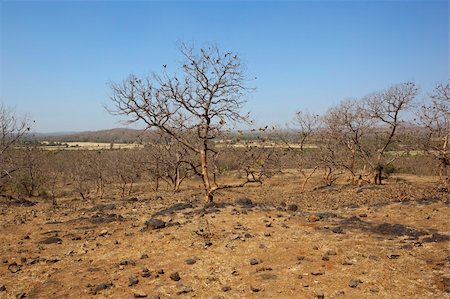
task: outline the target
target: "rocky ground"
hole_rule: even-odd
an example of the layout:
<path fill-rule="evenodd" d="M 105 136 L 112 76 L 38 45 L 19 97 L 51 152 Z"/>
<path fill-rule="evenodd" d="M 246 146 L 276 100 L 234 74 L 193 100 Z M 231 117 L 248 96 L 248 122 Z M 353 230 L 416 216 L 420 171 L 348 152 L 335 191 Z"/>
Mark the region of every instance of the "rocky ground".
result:
<path fill-rule="evenodd" d="M 44 200 L 0 198 L 0 298 L 306 298 L 450 298 L 450 197 L 448 192 L 431 184 L 414 185 L 393 183 L 383 186 L 317 188 L 303 194 L 274 182 L 265 187 L 242 189 L 219 194 L 217 203 L 204 205 L 197 193 L 190 191 L 174 194 L 167 192 L 162 195 L 140 195 L 136 198 L 118 199 L 107 198 L 95 204 L 77 199 L 60 199 L 56 207 Z"/>

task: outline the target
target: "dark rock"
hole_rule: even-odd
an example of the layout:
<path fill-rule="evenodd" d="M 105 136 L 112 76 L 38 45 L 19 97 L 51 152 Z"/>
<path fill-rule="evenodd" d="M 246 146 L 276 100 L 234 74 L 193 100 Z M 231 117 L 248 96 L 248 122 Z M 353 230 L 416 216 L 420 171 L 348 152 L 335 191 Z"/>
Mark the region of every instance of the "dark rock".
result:
<path fill-rule="evenodd" d="M 253 236 L 249 233 L 248 232 L 244 234 L 244 237 L 247 238 L 252 238 Z"/>
<path fill-rule="evenodd" d="M 253 259 L 250 259 L 250 265 L 256 265 L 261 263 L 261 261 L 255 258 L 251 258 Z"/>
<path fill-rule="evenodd" d="M 367 216 L 367 214 L 366 213 L 362 213 L 362 214 L 357 215 L 362 218 L 368 217 Z"/>
<path fill-rule="evenodd" d="M 339 234 L 343 233 L 343 231 L 342 227 L 338 226 L 334 227 L 330 230 L 332 230 L 332 232 Z"/>
<path fill-rule="evenodd" d="M 250 199 L 246 198 L 238 198 L 235 202 L 235 203 L 244 207 L 253 207 L 254 205 L 252 201 Z"/>
<path fill-rule="evenodd" d="M 321 219 L 337 218 L 338 216 L 337 214 L 330 212 L 320 212 L 322 213 L 317 213 L 317 216 Z"/>
<path fill-rule="evenodd" d="M 270 267 L 259 267 L 261 268 L 257 268 L 256 271 L 257 272 L 270 271 L 274 270 Z"/>
<path fill-rule="evenodd" d="M 271 233 L 267 232 L 265 232 L 264 235 L 266 237 L 270 237 L 271 235 Z"/>
<path fill-rule="evenodd" d="M 305 258 L 305 256 L 297 256 L 297 260 L 299 261 L 303 261 Z"/>
<path fill-rule="evenodd" d="M 314 271 L 310 273 L 314 276 L 319 276 L 324 274 L 324 272 L 320 271 Z"/>
<path fill-rule="evenodd" d="M 146 298 L 149 296 L 145 293 L 141 292 L 136 292 L 133 294 L 134 298 Z"/>
<path fill-rule="evenodd" d="M 2 284 L 0 284 L 0 292 L 2 292 L 6 291 L 6 286 Z"/>
<path fill-rule="evenodd" d="M 331 258 L 327 255 L 324 255 L 322 258 L 323 261 L 329 261 L 330 259 Z"/>
<path fill-rule="evenodd" d="M 359 282 L 356 280 L 351 280 L 348 285 L 348 286 L 352 288 L 356 288 L 358 286 Z"/>
<path fill-rule="evenodd" d="M 21 269 L 21 265 L 19 265 L 15 262 L 12 263 L 8 265 L 8 270 L 12 273 L 16 273 L 20 271 Z"/>
<path fill-rule="evenodd" d="M 102 283 L 96 286 L 92 291 L 92 292 L 95 296 L 99 291 L 107 289 L 112 287 L 113 285 L 113 283 L 111 282 L 105 282 L 107 283 Z"/>
<path fill-rule="evenodd" d="M 222 289 L 223 292 L 227 292 L 231 290 L 232 288 L 230 286 L 226 285 L 227 286 L 223 286 Z"/>
<path fill-rule="evenodd" d="M 128 286 L 133 286 L 138 284 L 139 283 L 139 279 L 134 276 L 130 276 L 128 279 L 129 283 L 128 282 Z"/>
<path fill-rule="evenodd" d="M 40 241 L 39 244 L 56 244 L 54 243 L 60 244 L 62 243 L 62 239 L 58 237 L 50 237 L 46 239 Z"/>
<path fill-rule="evenodd" d="M 397 259 L 401 256 L 398 254 L 389 254 L 386 256 L 390 259 Z"/>
<path fill-rule="evenodd" d="M 170 274 L 170 279 L 174 280 L 172 281 L 177 281 L 181 280 L 181 278 L 178 272 L 174 272 Z"/>
<path fill-rule="evenodd" d="M 326 253 L 326 255 L 333 256 L 337 255 L 335 254 L 337 253 L 333 250 L 328 250 Z"/>
<path fill-rule="evenodd" d="M 165 274 L 165 273 L 163 269 L 159 269 L 157 272 L 157 274 L 161 275 Z"/>
<path fill-rule="evenodd" d="M 186 286 L 184 287 L 176 293 L 177 295 L 186 294 L 194 291 L 193 290 L 191 287 L 186 287 Z"/>
<path fill-rule="evenodd" d="M 257 293 L 255 292 L 260 292 L 261 290 L 262 289 L 252 286 L 250 287 L 251 291 Z"/>
<path fill-rule="evenodd" d="M 378 293 L 379 291 L 379 289 L 377 288 L 370 288 L 369 291 L 374 293 Z"/>
<path fill-rule="evenodd" d="M 117 221 L 124 221 L 125 219 L 123 216 L 115 214 L 99 214 L 92 216 L 89 220 L 91 223 L 96 224 L 109 223 Z"/>
<path fill-rule="evenodd" d="M 315 298 L 318 299 L 324 299 L 325 297 L 324 293 L 322 292 L 317 292 Z"/>
<path fill-rule="evenodd" d="M 20 299 L 28 297 L 25 295 L 27 294 L 22 292 L 17 294 L 16 295 L 16 299 Z"/>
<path fill-rule="evenodd" d="M 166 225 L 167 224 L 163 221 L 159 219 L 153 218 L 151 218 L 145 222 L 146 228 L 153 230 L 158 229 L 164 228 Z"/>
<path fill-rule="evenodd" d="M 298 210 L 298 206 L 296 204 L 292 204 L 288 206 L 287 209 L 289 211 L 290 211 L 294 212 Z"/>
<path fill-rule="evenodd" d="M 127 260 L 121 260 L 119 263 L 119 265 L 130 265 L 134 266 L 136 265 L 136 261 L 131 259 Z"/>
<path fill-rule="evenodd" d="M 143 253 L 140 258 L 141 259 L 146 259 L 150 256 L 147 255 L 149 254 Z"/>
<path fill-rule="evenodd" d="M 146 277 L 151 277 L 151 273 L 149 269 L 145 268 L 143 268 L 141 273 L 141 277 L 148 278 Z"/>
<path fill-rule="evenodd" d="M 185 263 L 189 265 L 192 265 L 196 263 L 198 259 L 197 257 L 191 257 L 193 258 L 189 258 L 185 260 Z"/>
<path fill-rule="evenodd" d="M 100 205 L 96 205 L 90 209 L 86 210 L 88 211 L 92 211 L 90 212 L 97 211 L 114 210 L 116 208 L 115 204 L 98 204 Z"/>
<path fill-rule="evenodd" d="M 445 235 L 437 233 L 433 233 L 431 237 L 427 237 L 422 240 L 422 241 L 427 243 L 430 242 L 438 242 L 449 241 L 450 239 L 450 237 L 447 235 Z"/>
<path fill-rule="evenodd" d="M 54 256 L 52 257 L 48 259 L 47 258 L 47 262 L 52 263 L 56 263 L 60 261 L 61 260 L 60 257 L 56 256 Z"/>
<path fill-rule="evenodd" d="M 190 203 L 176 203 L 168 208 L 161 210 L 152 215 L 155 216 L 162 216 L 172 214 L 178 211 L 185 210 L 183 209 L 193 208 L 193 205 Z"/>

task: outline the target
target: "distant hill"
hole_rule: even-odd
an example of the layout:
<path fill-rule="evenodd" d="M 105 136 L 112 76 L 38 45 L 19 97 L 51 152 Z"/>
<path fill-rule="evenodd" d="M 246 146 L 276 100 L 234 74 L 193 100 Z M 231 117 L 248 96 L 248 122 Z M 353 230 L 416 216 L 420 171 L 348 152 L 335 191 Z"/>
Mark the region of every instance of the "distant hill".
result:
<path fill-rule="evenodd" d="M 66 142 L 102 142 L 108 143 L 112 142 L 117 143 L 131 143 L 152 140 L 156 133 L 153 131 L 148 131 L 125 128 L 113 128 L 113 129 L 93 131 L 75 132 L 47 133 L 35 133 L 27 137 L 39 140 Z"/>

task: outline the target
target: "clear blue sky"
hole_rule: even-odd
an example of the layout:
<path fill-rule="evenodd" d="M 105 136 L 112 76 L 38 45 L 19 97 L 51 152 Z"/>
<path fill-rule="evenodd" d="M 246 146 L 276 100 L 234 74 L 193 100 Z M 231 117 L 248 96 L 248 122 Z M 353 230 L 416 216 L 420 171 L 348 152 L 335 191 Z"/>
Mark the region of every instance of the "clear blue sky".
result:
<path fill-rule="evenodd" d="M 0 1 L 1 37 L 1 86 L 0 101 L 15 108 L 21 114 L 27 114 L 36 121 L 35 131 L 42 132 L 93 130 L 122 126 L 117 119 L 107 114 L 102 107 L 108 100 L 108 82 L 121 80 L 129 74 L 145 75 L 152 71 L 160 71 L 163 64 L 174 65 L 179 59 L 176 43 L 181 40 L 194 41 L 201 45 L 207 42 L 216 42 L 224 49 L 238 52 L 245 60 L 250 73 L 258 78 L 253 84 L 257 88 L 245 108 L 259 124 L 285 124 L 291 120 L 296 110 L 303 109 L 320 113 L 346 97 L 359 97 L 395 83 L 413 80 L 421 86 L 423 98 L 436 82 L 449 78 L 449 1 L 444 1 L 273 1 L 204 1 L 200 2 L 126 1 Z"/>

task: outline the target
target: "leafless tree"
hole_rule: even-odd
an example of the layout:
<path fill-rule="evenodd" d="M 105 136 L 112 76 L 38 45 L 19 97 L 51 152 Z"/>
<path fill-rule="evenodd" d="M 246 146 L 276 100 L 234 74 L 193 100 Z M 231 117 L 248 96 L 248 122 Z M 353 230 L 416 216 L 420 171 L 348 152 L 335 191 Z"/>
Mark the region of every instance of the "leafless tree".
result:
<path fill-rule="evenodd" d="M 450 131 L 450 80 L 437 85 L 430 95 L 431 100 L 431 104 L 424 104 L 419 111 L 419 119 L 422 125 L 424 125 L 428 132 L 425 142 L 425 150 L 436 157 L 439 162 L 439 175 L 441 180 L 448 180 L 448 167 L 450 164 L 449 143 Z"/>
<path fill-rule="evenodd" d="M 364 174 L 359 173 L 356 165 L 358 158 L 370 161 L 369 157 L 370 155 L 364 145 L 364 139 L 370 132 L 373 125 L 373 121 L 369 116 L 366 110 L 362 107 L 362 103 L 356 99 L 349 99 L 341 102 L 336 106 L 329 109 L 324 117 L 324 130 L 328 136 L 325 138 L 335 140 L 335 147 L 342 147 L 346 150 L 335 158 L 335 162 L 347 170 L 351 175 L 352 184 L 357 182 L 360 184 Z"/>
<path fill-rule="evenodd" d="M 12 174 L 20 169 L 20 165 L 13 155 L 14 148 L 22 137 L 31 130 L 25 118 L 21 119 L 17 117 L 15 111 L 12 109 L 7 107 L 2 103 L 0 106 L 0 189 L 2 189 L 5 181 L 12 178 Z"/>
<path fill-rule="evenodd" d="M 239 184 L 217 184 L 213 179 L 212 169 L 209 168 L 209 161 L 214 152 L 212 144 L 219 134 L 224 125 L 228 122 L 234 123 L 248 120 L 248 116 L 240 112 L 246 95 L 251 89 L 247 87 L 247 79 L 244 68 L 238 55 L 231 52 L 222 52 L 216 45 L 211 45 L 198 51 L 194 47 L 183 44 L 179 47 L 183 58 L 180 68 L 181 74 L 169 75 L 165 65 L 162 74 L 153 74 L 150 78 L 140 79 L 132 75 L 121 83 L 111 83 L 112 94 L 111 99 L 113 106 L 107 109 L 113 114 L 125 116 L 129 123 L 142 122 L 147 129 L 156 128 L 165 134 L 173 138 L 187 149 L 198 156 L 200 167 L 198 172 L 202 179 L 204 187 L 206 201 L 212 201 L 216 190 L 243 186 L 252 180 L 247 180 Z M 186 133 L 191 133 L 192 138 L 185 138 Z"/>
<path fill-rule="evenodd" d="M 366 159 L 370 166 L 374 171 L 374 184 L 382 184 L 382 172 L 384 167 L 390 164 L 397 158 L 396 156 L 388 161 L 382 161 L 389 146 L 392 146 L 395 141 L 395 137 L 398 129 L 401 124 L 401 113 L 413 106 L 413 102 L 418 92 L 418 88 L 414 82 L 407 82 L 406 83 L 396 84 L 385 90 L 371 94 L 363 99 L 364 104 L 364 108 L 371 119 L 375 121 L 375 125 L 379 133 L 379 139 L 376 151 L 376 160 Z"/>

